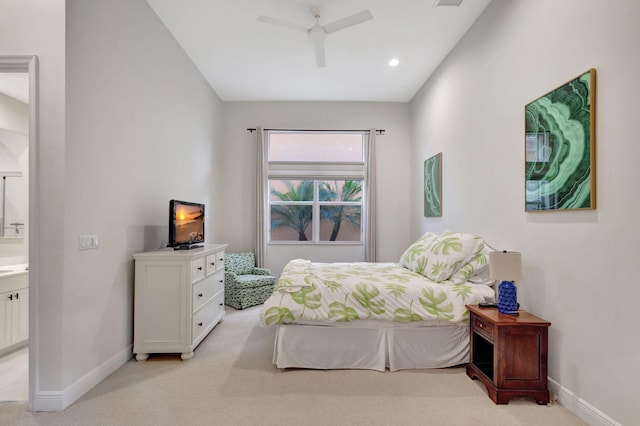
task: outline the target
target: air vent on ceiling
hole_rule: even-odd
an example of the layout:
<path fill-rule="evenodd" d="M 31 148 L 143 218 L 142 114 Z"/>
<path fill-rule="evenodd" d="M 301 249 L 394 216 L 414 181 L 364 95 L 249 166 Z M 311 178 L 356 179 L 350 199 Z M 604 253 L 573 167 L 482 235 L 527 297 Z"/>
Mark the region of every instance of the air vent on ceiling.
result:
<path fill-rule="evenodd" d="M 463 0 L 436 0 L 433 7 L 446 6 L 460 6 Z"/>

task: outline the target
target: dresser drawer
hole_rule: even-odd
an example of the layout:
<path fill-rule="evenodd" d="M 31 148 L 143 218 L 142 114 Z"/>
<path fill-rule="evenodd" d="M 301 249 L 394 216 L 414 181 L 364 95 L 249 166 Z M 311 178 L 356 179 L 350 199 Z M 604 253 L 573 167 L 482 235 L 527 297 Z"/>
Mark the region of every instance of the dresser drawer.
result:
<path fill-rule="evenodd" d="M 214 297 L 214 298 L 202 306 L 198 311 L 194 313 L 193 317 L 192 332 L 193 342 L 196 342 L 217 317 L 219 317 L 224 309 L 224 292 L 218 292 Z"/>
<path fill-rule="evenodd" d="M 217 281 L 212 277 L 207 277 L 209 278 L 200 281 L 194 284 L 192 288 L 192 312 L 196 311 L 204 304 L 212 298 L 219 290 Z"/>
<path fill-rule="evenodd" d="M 205 257 L 195 258 L 191 263 L 191 267 L 192 269 L 191 273 L 192 279 L 192 283 L 199 281 L 204 278 L 205 274 Z"/>
<path fill-rule="evenodd" d="M 489 340 L 489 341 L 493 342 L 493 330 L 494 328 L 492 324 L 475 315 L 472 315 L 471 320 L 472 324 L 471 324 L 473 331 L 483 336 Z"/>
<path fill-rule="evenodd" d="M 217 259 L 217 253 L 214 253 L 207 256 L 205 261 L 206 275 L 209 276 L 215 272 L 217 271 L 218 262 Z"/>
<path fill-rule="evenodd" d="M 219 291 L 223 291 L 224 289 L 224 270 L 220 270 L 215 273 L 215 275 L 211 277 L 214 282 L 213 284 L 214 288 L 214 294 L 218 292 Z"/>
<path fill-rule="evenodd" d="M 223 270 L 224 268 L 224 259 L 225 253 L 224 251 L 220 251 L 216 253 L 216 257 L 217 261 L 216 270 Z"/>

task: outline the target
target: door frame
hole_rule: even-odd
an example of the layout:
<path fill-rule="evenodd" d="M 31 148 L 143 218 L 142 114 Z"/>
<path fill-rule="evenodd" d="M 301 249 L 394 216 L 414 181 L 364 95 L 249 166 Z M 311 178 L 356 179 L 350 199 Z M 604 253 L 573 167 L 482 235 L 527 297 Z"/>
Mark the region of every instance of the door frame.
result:
<path fill-rule="evenodd" d="M 38 386 L 39 371 L 38 366 L 39 352 L 38 315 L 37 315 L 39 280 L 38 270 L 39 258 L 39 240 L 38 189 L 39 185 L 38 150 L 39 133 L 38 112 L 38 57 L 34 55 L 27 55 L 23 56 L 0 56 L 0 72 L 18 72 L 29 73 L 29 133 L 28 137 L 29 151 L 29 248 L 28 252 L 29 260 L 29 353 L 29 391 L 28 398 L 29 410 L 33 411 L 36 390 Z"/>

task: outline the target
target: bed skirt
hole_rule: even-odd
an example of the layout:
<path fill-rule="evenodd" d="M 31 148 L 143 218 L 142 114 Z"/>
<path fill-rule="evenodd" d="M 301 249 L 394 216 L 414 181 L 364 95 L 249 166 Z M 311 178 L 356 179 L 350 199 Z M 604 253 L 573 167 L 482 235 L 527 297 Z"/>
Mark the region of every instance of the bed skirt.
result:
<path fill-rule="evenodd" d="M 383 371 L 387 368 L 391 371 L 407 369 L 445 368 L 467 363 L 469 359 L 469 322 L 463 323 L 421 327 L 387 327 L 367 328 L 288 324 L 282 324 L 277 327 L 274 347 L 273 362 L 279 368 L 338 369 L 367 369 Z"/>

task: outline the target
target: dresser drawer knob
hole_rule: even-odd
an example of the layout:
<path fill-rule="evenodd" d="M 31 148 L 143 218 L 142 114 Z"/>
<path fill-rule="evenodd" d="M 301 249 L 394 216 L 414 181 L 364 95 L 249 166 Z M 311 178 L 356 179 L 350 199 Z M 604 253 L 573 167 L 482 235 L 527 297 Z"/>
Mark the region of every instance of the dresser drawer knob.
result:
<path fill-rule="evenodd" d="M 197 270 L 201 271 L 204 269 L 201 267 L 197 267 Z"/>
<path fill-rule="evenodd" d="M 201 327 L 203 324 L 202 322 L 199 322 L 197 325 Z"/>
<path fill-rule="evenodd" d="M 203 293 L 199 293 L 198 296 L 200 298 L 204 297 L 203 296 Z"/>

